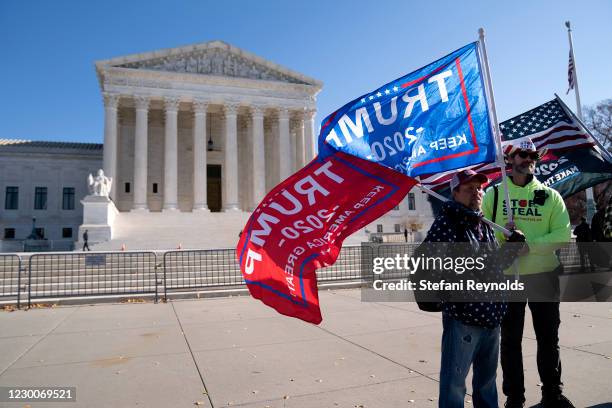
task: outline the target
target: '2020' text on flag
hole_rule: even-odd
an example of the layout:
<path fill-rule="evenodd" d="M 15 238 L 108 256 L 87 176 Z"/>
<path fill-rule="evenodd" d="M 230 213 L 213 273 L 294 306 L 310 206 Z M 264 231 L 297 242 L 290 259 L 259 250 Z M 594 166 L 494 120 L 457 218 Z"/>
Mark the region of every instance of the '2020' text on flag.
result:
<path fill-rule="evenodd" d="M 241 269 L 251 295 L 283 314 L 317 324 L 322 320 L 318 299 L 316 269 L 333 264 L 338 256 L 344 239 L 391 209 L 399 203 L 415 183 L 414 179 L 402 175 L 390 169 L 340 152 L 324 158 L 316 158 L 305 167 L 274 188 L 264 199 L 253 213 L 241 235 L 237 248 L 237 254 Z"/>
<path fill-rule="evenodd" d="M 495 145 L 490 126 L 477 42 L 466 46 L 433 63 L 354 100 L 325 119 L 319 137 L 319 156 L 302 169 L 269 192 L 250 217 L 237 245 L 237 255 L 243 276 L 251 294 L 280 313 L 318 324 L 322 319 L 318 299 L 316 269 L 333 264 L 338 256 L 344 239 L 386 213 L 400 202 L 416 182 L 415 175 L 457 168 L 495 160 Z"/>

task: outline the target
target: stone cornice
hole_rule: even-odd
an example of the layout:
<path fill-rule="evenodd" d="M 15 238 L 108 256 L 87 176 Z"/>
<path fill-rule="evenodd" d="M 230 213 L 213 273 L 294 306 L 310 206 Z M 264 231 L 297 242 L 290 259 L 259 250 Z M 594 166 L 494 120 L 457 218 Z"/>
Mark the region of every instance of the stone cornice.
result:
<path fill-rule="evenodd" d="M 236 47 L 221 41 L 212 41 L 203 43 L 168 49 L 136 54 L 99 61 L 95 63 L 100 81 L 103 82 L 104 68 L 154 59 L 159 59 L 191 54 L 200 51 L 219 49 L 241 57 L 275 71 L 296 79 L 301 82 L 304 82 L 315 88 L 321 89 L 323 85 L 322 82 L 262 58 Z"/>
<path fill-rule="evenodd" d="M 99 160 L 101 161 L 103 157 L 103 150 L 95 151 L 68 149 L 55 149 L 51 150 L 47 148 L 38 148 L 16 147 L 14 148 L 0 151 L 0 157 L 2 157 L 2 161 L 5 163 L 12 159 L 30 159 L 35 160 L 49 158 L 60 160 L 72 160 L 76 159 Z"/>
<path fill-rule="evenodd" d="M 125 68 L 113 67 L 104 67 L 101 72 L 101 85 L 104 91 L 107 84 L 134 86 L 148 88 L 176 89 L 175 83 L 179 82 L 187 84 L 199 84 L 217 86 L 223 86 L 241 88 L 247 88 L 257 90 L 266 90 L 305 94 L 313 98 L 319 93 L 321 87 L 299 84 L 295 84 L 277 81 L 248 79 L 243 78 L 187 73 L 178 73 L 141 69 L 137 70 Z"/>

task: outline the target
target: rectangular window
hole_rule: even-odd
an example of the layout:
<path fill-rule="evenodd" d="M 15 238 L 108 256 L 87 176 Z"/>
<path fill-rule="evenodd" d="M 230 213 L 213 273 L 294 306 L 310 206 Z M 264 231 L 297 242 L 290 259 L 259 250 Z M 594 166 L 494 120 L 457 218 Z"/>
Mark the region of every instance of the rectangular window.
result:
<path fill-rule="evenodd" d="M 73 236 L 73 229 L 71 228 L 62 228 L 62 238 L 72 238 Z"/>
<path fill-rule="evenodd" d="M 45 229 L 43 228 L 36 228 L 35 230 L 36 234 L 40 240 L 45 238 Z"/>
<path fill-rule="evenodd" d="M 125 184 L 125 193 L 130 193 L 130 184 L 131 183 L 127 182 Z"/>
<path fill-rule="evenodd" d="M 394 229 L 395 233 L 399 233 L 402 232 L 401 229 L 401 225 L 399 224 L 394 224 Z"/>
<path fill-rule="evenodd" d="M 37 210 L 46 210 L 47 208 L 47 187 L 37 187 L 35 188 L 35 192 L 34 209 Z"/>
<path fill-rule="evenodd" d="M 377 224 L 377 233 L 383 233 L 383 225 L 381 224 Z"/>
<path fill-rule="evenodd" d="M 4 239 L 15 239 L 15 228 L 5 228 L 4 231 Z"/>
<path fill-rule="evenodd" d="M 18 187 L 14 186 L 7 186 L 6 188 L 5 205 L 5 209 L 10 210 L 17 210 L 18 208 Z"/>
<path fill-rule="evenodd" d="M 71 187 L 65 187 L 63 188 L 63 192 L 62 209 L 65 210 L 74 210 L 75 206 L 75 188 Z"/>
<path fill-rule="evenodd" d="M 158 183 L 153 183 L 152 193 L 153 192 L 155 194 L 159 193 L 158 192 Z"/>
<path fill-rule="evenodd" d="M 408 196 L 408 209 L 411 210 L 416 210 L 415 198 L 415 194 L 413 193 L 409 193 Z"/>

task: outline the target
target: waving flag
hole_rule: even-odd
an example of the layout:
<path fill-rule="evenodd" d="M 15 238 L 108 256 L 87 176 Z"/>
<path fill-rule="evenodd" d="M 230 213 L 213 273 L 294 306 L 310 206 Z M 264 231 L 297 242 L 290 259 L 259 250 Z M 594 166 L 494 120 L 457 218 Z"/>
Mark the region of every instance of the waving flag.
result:
<path fill-rule="evenodd" d="M 607 151 L 603 148 L 563 102 L 560 98 L 556 98 L 524 113 L 500 123 L 500 129 L 502 133 L 502 150 L 508 145 L 508 141 L 530 137 L 538 149 L 548 148 L 547 154 L 537 163 L 535 174 L 539 181 L 557 190 L 564 198 L 612 178 L 612 159 Z M 442 193 L 446 190 L 454 172 L 446 172 L 420 177 L 421 184 Z M 485 173 L 495 184 L 501 177 L 500 169 L 493 164 L 483 164 L 470 167 L 475 171 Z"/>
<path fill-rule="evenodd" d="M 351 234 L 382 216 L 400 202 L 416 182 L 415 175 L 458 168 L 494 160 L 495 152 L 478 53 L 478 43 L 472 43 L 433 63 L 352 101 L 325 119 L 319 137 L 319 156 L 302 169 L 269 192 L 249 219 L 237 247 L 237 255 L 243 275 L 251 295 L 283 314 L 317 324 L 322 320 L 318 299 L 316 269 L 333 264 L 338 257 L 343 240 Z"/>
<path fill-rule="evenodd" d="M 570 90 L 574 89 L 575 84 L 574 77 L 574 63 L 571 49 L 569 54 L 568 71 L 568 89 L 566 93 L 567 95 L 570 91 Z"/>
<path fill-rule="evenodd" d="M 315 269 L 333 264 L 338 256 L 344 239 L 390 210 L 399 203 L 415 183 L 414 179 L 402 175 L 385 167 L 338 152 L 326 158 L 316 158 L 269 193 L 251 216 L 237 246 L 237 253 L 243 275 L 252 296 L 274 308 L 280 313 L 318 324 L 322 319 L 319 306 Z"/>
<path fill-rule="evenodd" d="M 479 163 L 495 161 L 495 145 L 491 129 L 477 42 L 464 47 L 414 72 L 404 76 L 350 102 L 324 120 L 319 138 L 319 154 L 324 157 L 339 151 L 380 164 L 412 177 L 459 168 Z"/>

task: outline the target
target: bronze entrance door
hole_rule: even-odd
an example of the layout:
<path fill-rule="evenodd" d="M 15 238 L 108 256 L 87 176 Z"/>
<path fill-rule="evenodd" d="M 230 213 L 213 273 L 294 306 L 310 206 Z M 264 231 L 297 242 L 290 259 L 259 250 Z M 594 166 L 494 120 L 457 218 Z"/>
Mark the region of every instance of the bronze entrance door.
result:
<path fill-rule="evenodd" d="M 211 212 L 220 212 L 222 207 L 221 174 L 221 165 L 207 165 L 207 203 L 209 208 Z"/>

